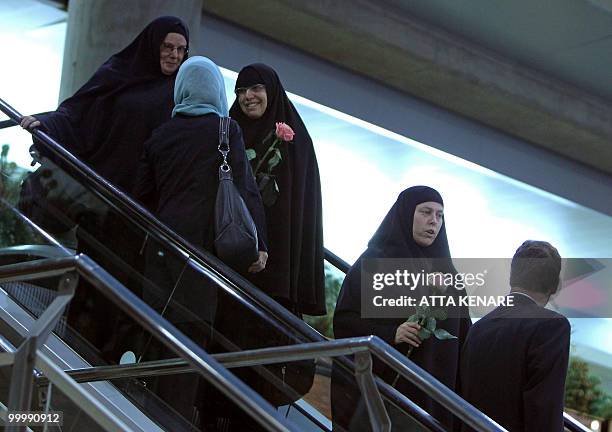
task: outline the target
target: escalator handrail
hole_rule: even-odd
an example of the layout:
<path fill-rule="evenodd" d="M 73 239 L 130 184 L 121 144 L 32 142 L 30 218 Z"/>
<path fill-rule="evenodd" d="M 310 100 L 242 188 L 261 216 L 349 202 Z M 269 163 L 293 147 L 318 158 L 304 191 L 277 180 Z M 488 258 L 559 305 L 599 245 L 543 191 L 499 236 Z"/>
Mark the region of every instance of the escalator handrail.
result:
<path fill-rule="evenodd" d="M 195 248 L 156 219 L 145 209 L 96 173 L 40 129 L 27 130 L 36 138 L 42 147 L 66 164 L 68 173 L 83 182 L 100 198 L 111 205 L 124 216 L 130 219 L 134 219 L 167 242 L 176 252 L 188 257 L 196 258 L 204 267 L 212 268 L 219 277 L 217 281 L 222 288 L 234 291 L 234 287 L 238 294 L 235 299 L 265 320 L 275 319 L 302 336 L 308 341 L 325 341 L 324 337 L 263 293 L 210 254 Z M 433 431 L 440 431 L 439 422 L 396 390 L 389 386 L 376 376 L 376 381 L 381 392 L 389 401 L 411 415 L 419 422 Z M 21 114 L 0 98 L 0 110 L 4 113 L 16 124 L 20 123 Z M 239 294 L 244 292 L 257 302 L 266 312 L 255 309 Z M 354 365 L 348 358 L 343 358 L 336 360 L 352 371 Z M 219 283 L 219 278 L 228 283 Z"/>
<path fill-rule="evenodd" d="M 251 310 L 265 320 L 269 320 L 271 316 L 285 325 L 297 331 L 308 339 L 325 340 L 321 335 L 305 323 L 262 292 L 211 253 L 195 247 L 161 222 L 145 208 L 102 177 L 64 148 L 60 144 L 39 128 L 35 128 L 27 131 L 38 139 L 38 144 L 68 166 L 62 166 L 69 174 L 77 178 L 87 186 L 100 198 L 109 204 L 127 219 L 135 221 L 138 225 L 160 237 L 174 252 L 187 258 L 191 258 L 204 267 L 213 271 L 217 280 L 221 279 L 226 282 L 221 284 L 221 288 L 235 292 L 245 294 L 265 309 L 266 313 L 253 308 L 242 296 L 235 297 L 243 306 Z M 22 118 L 21 114 L 0 98 L 0 110 L 16 123 Z"/>
<path fill-rule="evenodd" d="M 326 248 L 324 249 L 325 255 L 325 259 L 331 264 L 345 274 L 350 270 L 351 265 L 335 254 Z"/>
<path fill-rule="evenodd" d="M 270 316 L 301 335 L 308 341 L 322 341 L 326 340 L 319 333 L 276 302 L 210 253 L 195 247 L 159 221 L 146 209 L 102 177 L 39 128 L 28 130 L 46 150 L 68 166 L 68 174 L 77 178 L 92 190 L 96 195 L 116 209 L 119 213 L 160 237 L 177 253 L 189 258 L 193 258 L 206 269 L 211 269 L 216 275 L 210 275 L 224 290 L 245 294 L 260 306 L 264 308 L 265 312 L 256 309 L 240 295 L 233 297 L 238 301 L 266 321 L 270 321 Z M 436 422 L 432 422 L 431 416 L 424 416 L 422 412 L 414 412 L 413 407 L 408 406 L 385 386 L 382 386 L 382 393 L 426 425 L 435 426 Z M 0 110 L 16 123 L 20 122 L 22 115 L 0 97 Z M 338 360 L 350 368 L 355 367 L 350 360 L 344 358 Z M 381 380 L 377 378 L 380 387 Z"/>
<path fill-rule="evenodd" d="M 130 316 L 141 326 L 155 336 L 171 350 L 189 362 L 192 367 L 234 402 L 248 413 L 254 413 L 253 417 L 265 427 L 278 431 L 297 430 L 293 424 L 285 419 L 260 395 L 250 388 L 217 362 L 214 358 L 161 316 L 86 255 L 81 254 L 68 257 L 44 259 L 0 266 L 0 282 L 26 280 L 48 277 L 74 270 L 85 279 L 113 303 Z"/>
<path fill-rule="evenodd" d="M 18 126 L 20 123 L 10 118 L 11 119 L 7 120 L 0 121 L 0 130 L 11 127 Z M 50 113 L 48 112 L 43 112 L 34 114 L 32 115 L 35 117 L 42 115 Z"/>
<path fill-rule="evenodd" d="M 447 387 L 426 371 L 394 350 L 389 350 L 387 344 L 377 336 L 365 336 L 327 341 L 241 351 L 213 355 L 224 367 L 229 368 L 272 364 L 282 362 L 304 360 L 320 357 L 333 357 L 356 354 L 358 352 L 368 352 L 381 360 L 434 399 L 445 406 L 467 424 L 480 431 L 504 431 L 506 430 L 455 393 L 447 391 Z M 138 364 L 102 367 L 67 372 L 81 382 L 89 382 L 95 380 L 123 378 L 132 378 L 138 376 L 155 376 L 164 370 L 164 366 L 171 366 L 175 373 L 190 372 L 185 363 L 172 359 L 152 362 L 152 364 Z M 143 369 L 148 369 L 148 373 L 143 374 Z M 37 384 L 42 385 L 46 382 L 42 380 Z"/>
<path fill-rule="evenodd" d="M 591 432 L 591 430 L 587 428 L 574 418 L 570 415 L 565 412 L 563 414 L 564 423 L 564 427 L 571 432 Z M 343 260 L 339 257 L 326 249 L 325 252 L 325 258 L 331 263 L 339 270 L 345 274 L 349 271 L 351 266 L 347 262 Z"/>
<path fill-rule="evenodd" d="M 564 411 L 563 417 L 564 415 L 564 427 L 571 432 L 592 432 L 592 430 L 587 427 L 570 415 Z"/>
<path fill-rule="evenodd" d="M 81 386 L 46 355 L 41 349 L 34 351 L 34 366 L 36 369 L 35 376 L 44 373 L 48 383 L 51 383 L 62 392 L 64 396 L 79 406 L 79 410 L 94 421 L 106 431 L 129 432 L 129 431 L 142 430 L 130 427 L 131 425 L 126 424 L 125 419 L 111 412 L 108 407 L 101 403 L 90 393 Z M 0 350 L 4 353 L 14 356 L 18 351 L 16 347 L 2 335 L 0 335 Z M 12 430 L 11 425 L 7 422 L 8 408 L 0 402 L 0 424 L 4 424 L 6 430 Z M 12 363 L 5 362 L 2 366 L 15 366 L 15 359 L 13 356 Z M 24 430 L 28 432 L 33 431 L 27 426 Z"/>

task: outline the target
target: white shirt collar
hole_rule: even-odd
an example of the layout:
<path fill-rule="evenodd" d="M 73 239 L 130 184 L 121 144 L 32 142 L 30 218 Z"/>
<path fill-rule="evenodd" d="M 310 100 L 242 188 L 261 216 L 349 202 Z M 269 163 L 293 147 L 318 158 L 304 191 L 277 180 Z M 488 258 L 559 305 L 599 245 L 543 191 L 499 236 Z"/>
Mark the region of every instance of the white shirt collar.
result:
<path fill-rule="evenodd" d="M 524 296 L 528 298 L 536 304 L 538 304 L 532 297 L 525 293 L 521 292 L 512 292 L 508 295 L 520 295 Z"/>

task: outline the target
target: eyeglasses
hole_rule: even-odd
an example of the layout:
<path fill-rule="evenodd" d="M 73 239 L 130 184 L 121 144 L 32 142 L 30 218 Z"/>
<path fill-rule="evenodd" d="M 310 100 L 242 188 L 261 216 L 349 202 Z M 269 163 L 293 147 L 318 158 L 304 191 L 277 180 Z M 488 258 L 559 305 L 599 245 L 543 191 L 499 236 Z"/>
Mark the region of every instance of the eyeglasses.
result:
<path fill-rule="evenodd" d="M 170 54 L 175 50 L 176 50 L 178 55 L 183 55 L 183 56 L 188 52 L 188 48 L 185 46 L 181 46 L 175 47 L 174 45 L 164 42 L 161 45 L 161 52 L 164 54 Z"/>
<path fill-rule="evenodd" d="M 240 87 L 235 89 L 235 94 L 238 96 L 245 95 L 247 91 L 251 90 L 250 91 L 255 93 L 265 91 L 265 85 L 263 84 L 257 84 L 247 87 Z"/>

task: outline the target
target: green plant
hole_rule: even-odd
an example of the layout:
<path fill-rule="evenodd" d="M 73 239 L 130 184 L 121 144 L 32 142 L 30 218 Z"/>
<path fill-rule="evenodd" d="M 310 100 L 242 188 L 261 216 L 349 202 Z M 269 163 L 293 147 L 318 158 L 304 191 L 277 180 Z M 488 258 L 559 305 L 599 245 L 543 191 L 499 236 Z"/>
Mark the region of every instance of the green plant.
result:
<path fill-rule="evenodd" d="M 444 309 L 427 306 L 416 306 L 416 312 L 409 317 L 406 322 L 410 322 L 417 323 L 420 327 L 417 336 L 423 341 L 429 338 L 433 335 L 436 339 L 443 340 L 455 339 L 458 338 L 447 331 L 445 329 L 437 328 L 438 321 L 446 320 L 449 317 Z M 415 347 L 411 345 L 406 353 L 406 357 L 410 357 Z M 395 387 L 401 375 L 398 372 L 391 386 Z"/>
<path fill-rule="evenodd" d="M 600 379 L 590 374 L 588 363 L 576 357 L 572 357 L 569 362 L 565 390 L 565 406 L 575 410 L 589 415 L 607 418 L 612 418 L 612 398 L 600 389 Z"/>
<path fill-rule="evenodd" d="M 606 394 L 604 395 L 594 402 L 594 412 L 596 416 L 606 419 L 612 419 L 612 396 Z"/>
<path fill-rule="evenodd" d="M 339 273 L 334 271 L 330 266 L 326 265 L 325 268 L 325 284 L 326 304 L 327 314 L 323 316 L 314 316 L 304 315 L 304 321 L 310 325 L 325 336 L 333 339 L 333 318 L 337 299 L 343 281 L 343 277 Z"/>
<path fill-rule="evenodd" d="M 22 180 L 28 173 L 28 171 L 20 167 L 14 162 L 8 162 L 8 154 L 11 147 L 7 144 L 3 144 L 0 154 L 0 194 L 1 200 L 0 205 L 2 209 L 0 212 L 0 247 L 4 247 L 25 244 L 35 243 L 35 236 L 31 230 L 18 218 L 14 212 L 8 211 L 7 206 L 15 206 L 19 198 Z"/>

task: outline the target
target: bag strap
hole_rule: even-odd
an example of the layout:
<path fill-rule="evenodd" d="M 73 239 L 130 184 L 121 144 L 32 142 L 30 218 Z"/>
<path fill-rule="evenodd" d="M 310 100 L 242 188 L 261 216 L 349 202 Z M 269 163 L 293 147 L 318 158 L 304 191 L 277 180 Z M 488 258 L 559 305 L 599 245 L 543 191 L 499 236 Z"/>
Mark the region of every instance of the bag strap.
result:
<path fill-rule="evenodd" d="M 219 140 L 218 149 L 221 154 L 223 159 L 219 169 L 219 179 L 222 180 L 227 179 L 232 180 L 232 175 L 231 168 L 228 162 L 228 155 L 230 150 L 229 143 L 229 133 L 230 117 L 219 117 Z"/>

